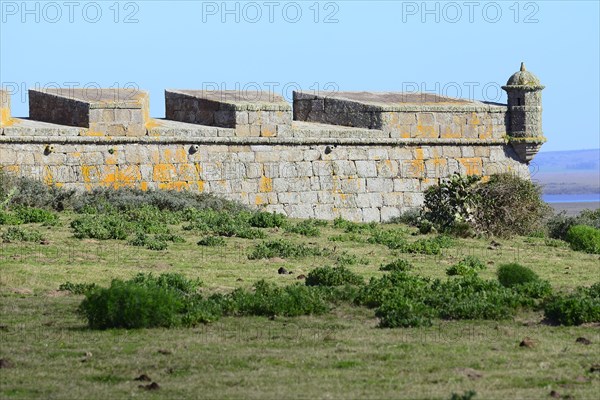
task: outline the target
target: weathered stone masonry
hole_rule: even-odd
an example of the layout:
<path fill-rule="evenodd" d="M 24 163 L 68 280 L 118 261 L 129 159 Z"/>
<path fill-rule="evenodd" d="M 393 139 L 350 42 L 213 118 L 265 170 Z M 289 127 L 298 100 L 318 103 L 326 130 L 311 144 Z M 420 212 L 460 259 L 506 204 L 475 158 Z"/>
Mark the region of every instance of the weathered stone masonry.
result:
<path fill-rule="evenodd" d="M 180 90 L 166 92 L 166 119 L 156 121 L 148 116 L 148 94 L 108 90 L 92 98 L 89 94 L 55 90 L 51 92 L 30 91 L 30 114 L 36 120 L 11 118 L 8 95 L 2 92 L 0 144 L 0 166 L 13 173 L 38 178 L 48 183 L 79 190 L 88 190 L 98 186 L 181 189 L 213 193 L 295 217 L 333 218 L 338 216 L 357 221 L 375 221 L 386 220 L 422 203 L 424 189 L 455 172 L 488 176 L 501 172 L 511 172 L 528 178 L 527 164 L 544 139 L 535 121 L 540 121 L 541 107 L 519 103 L 518 118 L 512 120 L 511 95 L 509 90 L 509 106 L 445 98 L 428 94 L 370 93 L 339 93 L 324 95 L 295 93 L 293 109 L 281 97 L 266 93 L 213 93 Z M 524 121 L 516 140 L 511 135 L 520 121 Z M 510 90 L 520 96 L 519 88 L 509 80 Z M 529 94 L 532 90 L 526 78 L 521 82 Z"/>

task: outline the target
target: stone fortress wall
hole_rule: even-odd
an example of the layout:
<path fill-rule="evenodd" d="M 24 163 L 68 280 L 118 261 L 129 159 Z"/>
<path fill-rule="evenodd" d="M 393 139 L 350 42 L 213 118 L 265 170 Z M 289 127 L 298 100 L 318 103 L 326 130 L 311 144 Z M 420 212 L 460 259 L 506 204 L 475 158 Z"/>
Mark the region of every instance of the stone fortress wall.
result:
<path fill-rule="evenodd" d="M 356 221 L 384 221 L 423 203 L 425 189 L 454 173 L 482 175 L 486 177 L 503 171 L 529 177 L 527 165 L 544 140 L 541 131 L 541 101 L 539 80 L 531 83 L 523 66 L 504 87 L 509 94 L 509 105 L 494 104 L 423 94 L 348 92 L 312 94 L 294 92 L 293 107 L 279 96 L 264 92 L 212 92 L 188 90 L 166 90 L 166 119 L 154 119 L 149 116 L 149 95 L 141 91 L 108 89 L 87 91 L 74 89 L 29 90 L 30 119 L 21 119 L 10 116 L 10 95 L 0 91 L 0 167 L 11 173 L 27 176 L 70 189 L 85 190 L 105 186 L 189 190 L 212 193 L 294 217 L 331 219 L 339 216 Z"/>

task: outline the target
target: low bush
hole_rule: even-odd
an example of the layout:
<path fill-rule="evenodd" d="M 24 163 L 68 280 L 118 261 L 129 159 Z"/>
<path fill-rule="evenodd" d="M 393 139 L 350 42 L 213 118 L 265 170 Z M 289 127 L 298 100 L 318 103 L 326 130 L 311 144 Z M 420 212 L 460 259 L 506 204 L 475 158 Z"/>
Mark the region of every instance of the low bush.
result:
<path fill-rule="evenodd" d="M 460 261 L 456 264 L 450 267 L 446 270 L 446 274 L 450 276 L 471 276 L 476 275 L 480 271 L 486 269 L 486 265 L 478 258 L 474 256 L 467 256 Z"/>
<path fill-rule="evenodd" d="M 322 297 L 319 291 L 301 284 L 293 284 L 285 287 L 281 287 L 268 283 L 263 280 L 258 282 L 254 285 L 254 293 L 243 289 L 238 289 L 229 295 L 231 301 L 226 313 L 236 315 L 246 315 L 269 316 L 278 315 L 291 317 L 294 316 L 316 314 L 322 314 L 328 311 L 329 307 Z"/>
<path fill-rule="evenodd" d="M 372 244 L 381 244 L 386 246 L 391 249 L 399 249 L 404 247 L 408 244 L 406 238 L 407 232 L 403 229 L 391 229 L 387 230 L 379 229 L 373 229 L 371 235 L 367 241 Z"/>
<path fill-rule="evenodd" d="M 600 254 L 600 230 L 586 225 L 574 225 L 568 229 L 566 240 L 570 245 L 573 250 L 586 252 L 592 254 Z"/>
<path fill-rule="evenodd" d="M 426 191 L 423 209 L 423 216 L 424 220 L 430 221 L 438 231 L 450 233 L 460 236 L 470 236 L 474 234 L 483 234 L 499 236 L 524 235 L 544 230 L 544 220 L 550 215 L 551 209 L 541 198 L 541 191 L 540 187 L 528 180 L 509 174 L 498 174 L 491 177 L 488 182 L 481 182 L 481 178 L 474 176 L 462 176 L 455 174 L 448 179 L 438 185 L 432 186 Z"/>
<path fill-rule="evenodd" d="M 378 278 L 372 277 L 367 285 L 362 286 L 355 300 L 355 304 L 366 306 L 371 308 L 378 307 L 388 298 L 398 296 L 422 301 L 427 295 L 431 282 L 428 278 L 413 276 L 403 272 L 392 272 Z"/>
<path fill-rule="evenodd" d="M 320 231 L 319 227 L 323 225 L 323 221 L 312 219 L 308 219 L 300 222 L 294 225 L 289 225 L 286 229 L 287 232 L 299 234 L 305 236 L 311 237 L 315 237 L 320 236 Z"/>
<path fill-rule="evenodd" d="M 352 265 L 360 264 L 365 265 L 369 264 L 369 260 L 367 258 L 358 256 L 354 254 L 350 254 L 344 251 L 336 256 L 335 259 L 336 264 L 341 266 Z"/>
<path fill-rule="evenodd" d="M 112 213 L 110 214 L 88 215 L 82 215 L 74 219 L 71 223 L 75 238 L 90 238 L 102 240 L 116 239 L 119 240 L 125 240 L 129 233 L 133 231 L 133 226 L 119 214 Z"/>
<path fill-rule="evenodd" d="M 511 263 L 498 266 L 497 276 L 500 283 L 505 287 L 513 287 L 517 285 L 526 284 L 532 282 L 536 282 L 540 280 L 537 274 L 532 270 L 517 263 Z"/>
<path fill-rule="evenodd" d="M 85 294 L 90 291 L 99 287 L 93 283 L 92 284 L 86 283 L 74 283 L 67 281 L 59 286 L 59 291 L 68 291 L 73 294 L 80 295 Z"/>
<path fill-rule="evenodd" d="M 130 281 L 113 280 L 109 288 L 100 288 L 92 290 L 86 293 L 86 297 L 80 305 L 79 311 L 88 321 L 89 326 L 94 329 L 123 328 L 131 329 L 136 328 L 167 327 L 178 325 L 181 321 L 181 315 L 184 307 L 182 298 L 176 291 L 155 285 L 143 285 Z"/>
<path fill-rule="evenodd" d="M 303 244 L 298 244 L 282 239 L 277 239 L 260 243 L 255 246 L 248 256 L 250 260 L 278 257 L 285 258 L 296 258 L 312 256 L 319 256 L 329 254 L 326 250 L 316 247 L 310 247 Z"/>
<path fill-rule="evenodd" d="M 353 242 L 362 243 L 366 242 L 367 238 L 366 239 L 363 235 L 356 233 L 343 233 L 343 234 L 331 236 L 327 239 L 330 241 L 335 242 Z"/>
<path fill-rule="evenodd" d="M 206 236 L 198 241 L 197 244 L 201 246 L 207 246 L 212 247 L 223 246 L 227 245 L 224 238 L 219 236 Z"/>
<path fill-rule="evenodd" d="M 8 174 L 0 168 L 0 208 L 5 208 L 10 209 L 20 206 L 48 209 L 52 209 L 58 211 L 62 211 L 70 206 L 76 194 L 74 190 L 67 190 L 53 186 L 47 185 L 41 181 L 25 177 L 12 176 Z"/>
<path fill-rule="evenodd" d="M 151 273 L 137 273 L 131 280 L 131 282 L 144 286 L 157 286 L 162 288 L 175 290 L 183 294 L 193 294 L 202 284 L 201 279 L 189 279 L 178 273 L 164 273 L 157 276 Z"/>
<path fill-rule="evenodd" d="M 2 238 L 3 242 L 7 243 L 22 242 L 39 242 L 44 240 L 44 236 L 40 232 L 36 231 L 23 229 L 15 226 L 11 226 L 6 231 L 2 233 Z"/>
<path fill-rule="evenodd" d="M 380 267 L 379 269 L 380 271 L 395 272 L 406 272 L 414 268 L 412 264 L 408 261 L 404 259 L 398 259 Z"/>
<path fill-rule="evenodd" d="M 570 326 L 593 322 L 600 322 L 600 282 L 588 288 L 584 287 L 579 287 L 574 293 L 568 294 L 559 294 L 552 297 L 544 304 L 544 313 L 546 318 L 551 321 L 558 324 Z"/>
<path fill-rule="evenodd" d="M 364 279 L 343 266 L 331 267 L 327 266 L 325 267 L 319 267 L 312 270 L 306 278 L 305 283 L 308 286 L 330 286 L 353 285 L 360 285 L 364 284 Z"/>
<path fill-rule="evenodd" d="M 368 223 L 359 223 L 346 220 L 340 217 L 334 218 L 333 224 L 334 228 L 341 229 L 346 233 L 366 233 L 371 232 L 378 229 L 378 224 L 374 222 Z"/>
<path fill-rule="evenodd" d="M 376 316 L 380 318 L 379 326 L 386 328 L 411 327 L 432 326 L 432 320 L 435 316 L 435 311 L 428 306 L 421 302 L 412 300 L 404 297 L 396 296 L 385 300 L 381 306 L 375 312 Z"/>
<path fill-rule="evenodd" d="M 595 210 L 583 210 L 576 216 L 567 216 L 565 211 L 556 214 L 547 220 L 546 225 L 549 237 L 556 239 L 565 240 L 566 242 L 568 232 L 571 227 L 577 225 L 584 225 L 599 229 L 600 229 L 600 208 Z"/>
<path fill-rule="evenodd" d="M 270 228 L 281 227 L 287 222 L 287 217 L 282 214 L 259 211 L 254 213 L 253 213 L 248 222 L 252 227 L 263 228 Z"/>

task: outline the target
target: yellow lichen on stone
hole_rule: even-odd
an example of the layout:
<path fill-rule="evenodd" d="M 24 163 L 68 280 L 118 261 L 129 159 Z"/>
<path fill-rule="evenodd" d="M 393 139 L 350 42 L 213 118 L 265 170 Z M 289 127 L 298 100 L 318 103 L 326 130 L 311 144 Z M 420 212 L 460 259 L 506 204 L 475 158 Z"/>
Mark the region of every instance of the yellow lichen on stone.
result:
<path fill-rule="evenodd" d="M 475 157 L 473 158 L 458 158 L 458 160 L 465 169 L 467 175 L 482 175 L 482 159 Z"/>
<path fill-rule="evenodd" d="M 263 175 L 260 179 L 259 184 L 259 188 L 260 192 L 272 192 L 273 188 L 272 181 L 272 179 L 267 177 Z"/>
<path fill-rule="evenodd" d="M 153 168 L 153 181 L 158 182 L 172 182 L 176 176 L 176 167 L 172 164 L 155 164 Z"/>

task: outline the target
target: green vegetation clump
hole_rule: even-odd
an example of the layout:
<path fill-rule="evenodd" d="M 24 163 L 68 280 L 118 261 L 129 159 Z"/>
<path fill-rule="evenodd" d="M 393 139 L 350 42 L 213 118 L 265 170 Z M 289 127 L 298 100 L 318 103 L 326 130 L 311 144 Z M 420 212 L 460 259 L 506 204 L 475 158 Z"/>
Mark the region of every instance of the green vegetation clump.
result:
<path fill-rule="evenodd" d="M 508 264 L 505 264 L 498 267 L 497 274 L 498 279 L 501 284 L 506 287 L 513 287 L 517 285 L 520 285 L 539 281 L 540 279 L 536 273 L 529 268 L 523 266 L 517 263 L 512 263 Z"/>
<path fill-rule="evenodd" d="M 259 211 L 254 213 L 248 220 L 249 224 L 253 227 L 260 228 L 270 228 L 281 227 L 287 222 L 287 217 L 282 214 Z"/>
<path fill-rule="evenodd" d="M 8 211 L 0 210 L 0 225 L 16 225 L 34 223 L 41 223 L 50 226 L 58 224 L 58 216 L 54 212 L 34 207 L 22 206 L 16 206 L 12 212 Z"/>
<path fill-rule="evenodd" d="M 44 236 L 38 231 L 22 229 L 22 228 L 14 226 L 10 226 L 6 231 L 2 233 L 2 240 L 4 243 L 23 242 L 39 242 L 44 240 Z"/>
<path fill-rule="evenodd" d="M 486 265 L 478 258 L 474 256 L 467 256 L 460 261 L 456 264 L 450 267 L 446 271 L 447 276 L 468 276 L 477 275 L 479 271 L 486 269 Z"/>
<path fill-rule="evenodd" d="M 600 229 L 597 229 L 590 226 L 582 225 L 575 225 L 570 227 L 567 234 L 566 240 L 570 245 L 573 250 L 594 254 L 600 254 Z"/>
<path fill-rule="evenodd" d="M 315 237 L 320 236 L 320 231 L 319 227 L 322 227 L 327 225 L 326 221 L 319 220 L 315 219 L 308 219 L 297 223 L 297 224 L 287 226 L 286 229 L 287 232 L 299 234 L 305 236 L 311 237 Z"/>
<path fill-rule="evenodd" d="M 379 269 L 380 271 L 395 272 L 406 272 L 414 268 L 414 266 L 408 261 L 404 259 L 398 259 L 380 267 Z"/>
<path fill-rule="evenodd" d="M 558 324 L 570 326 L 593 322 L 600 322 L 600 281 L 590 287 L 579 287 L 574 293 L 566 294 L 558 294 L 550 298 L 544 305 L 544 314 L 547 319 Z"/>
<path fill-rule="evenodd" d="M 93 283 L 89 284 L 90 283 L 74 283 L 67 281 L 59 286 L 59 291 L 68 291 L 73 294 L 80 295 L 85 294 L 91 290 L 95 289 L 99 286 Z"/>
<path fill-rule="evenodd" d="M 436 255 L 441 254 L 443 248 L 447 248 L 452 246 L 453 242 L 451 238 L 445 235 L 439 235 L 433 238 L 425 238 L 419 239 L 414 242 L 410 243 L 406 242 L 401 247 L 400 245 L 399 250 L 404 253 L 422 254 L 431 255 Z"/>
<path fill-rule="evenodd" d="M 277 239 L 263 242 L 256 245 L 247 257 L 251 260 L 262 259 L 277 257 L 286 258 L 296 258 L 312 256 L 319 256 L 324 255 L 328 252 L 323 249 L 316 247 L 311 247 L 301 244 L 294 243 L 290 241 L 282 239 Z"/>
<path fill-rule="evenodd" d="M 422 302 L 416 301 L 402 296 L 398 296 L 384 302 L 376 311 L 376 316 L 380 318 L 379 326 L 383 328 L 412 327 L 431 326 L 435 313 L 431 308 Z"/>
<path fill-rule="evenodd" d="M 556 214 L 547 220 L 546 225 L 549 237 L 556 239 L 565 240 L 566 242 L 568 232 L 571 227 L 577 225 L 583 225 L 595 228 L 600 230 L 600 208 L 593 210 L 583 210 L 576 216 L 567 216 L 565 211 Z"/>
<path fill-rule="evenodd" d="M 205 236 L 196 243 L 200 246 L 206 246 L 210 247 L 225 246 L 226 244 L 225 240 L 223 237 L 217 236 Z"/>
<path fill-rule="evenodd" d="M 316 268 L 311 271 L 306 278 L 305 284 L 308 286 L 331 286 L 354 285 L 363 285 L 364 281 L 362 277 L 354 273 L 345 267 L 341 266 L 333 267 L 326 266 Z"/>
<path fill-rule="evenodd" d="M 525 235 L 542 230 L 544 226 L 543 222 L 551 212 L 549 206 L 541 200 L 541 188 L 530 181 L 508 174 L 493 175 L 488 182 L 481 182 L 480 176 L 462 176 L 455 174 L 441 184 L 430 187 L 426 192 L 422 215 L 424 220 L 429 221 L 438 231 L 450 233 L 460 236 L 469 236 L 473 233 L 500 236 Z"/>
<path fill-rule="evenodd" d="M 407 245 L 407 241 L 406 237 L 407 233 L 404 229 L 391 229 L 387 230 L 379 229 L 371 229 L 371 235 L 367 241 L 372 244 L 379 244 L 384 245 L 391 249 L 399 249 L 403 248 Z"/>

